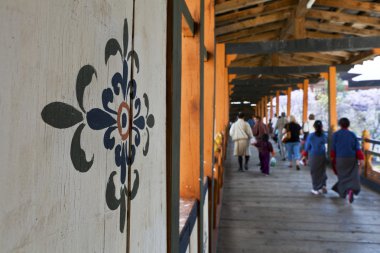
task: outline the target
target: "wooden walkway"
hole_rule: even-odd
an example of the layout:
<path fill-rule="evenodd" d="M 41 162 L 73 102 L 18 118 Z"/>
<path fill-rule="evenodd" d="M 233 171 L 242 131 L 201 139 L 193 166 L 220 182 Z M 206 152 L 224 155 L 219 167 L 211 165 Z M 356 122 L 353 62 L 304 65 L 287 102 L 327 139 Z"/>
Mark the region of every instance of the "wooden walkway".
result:
<path fill-rule="evenodd" d="M 271 175 L 266 177 L 259 172 L 257 152 L 253 147 L 249 170 L 245 172 L 237 172 L 237 159 L 232 156 L 232 143 L 229 144 L 228 156 L 225 166 L 225 180 L 220 221 L 217 253 L 250 252 L 275 253 L 380 253 L 380 194 L 371 191 L 363 187 L 362 192 L 351 205 L 330 190 L 326 196 L 315 196 L 310 193 L 311 187 L 311 179 L 307 168 L 303 166 L 301 171 L 288 168 L 284 162 L 279 163 L 276 168 L 271 168 Z M 335 183 L 335 176 L 329 172 L 328 187 Z"/>

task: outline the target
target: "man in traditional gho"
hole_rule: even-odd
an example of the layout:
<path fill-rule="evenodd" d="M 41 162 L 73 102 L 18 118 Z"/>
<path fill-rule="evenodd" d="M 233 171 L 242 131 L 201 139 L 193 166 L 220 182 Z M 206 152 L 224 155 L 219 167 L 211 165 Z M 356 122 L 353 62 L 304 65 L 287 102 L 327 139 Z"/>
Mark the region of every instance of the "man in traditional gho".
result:
<path fill-rule="evenodd" d="M 332 137 L 331 158 L 333 163 L 335 163 L 336 171 L 338 178 L 338 182 L 334 185 L 332 189 L 338 193 L 341 197 L 345 199 L 347 195 L 349 203 L 352 203 L 354 200 L 354 195 L 358 195 L 361 189 L 360 184 L 359 168 L 363 165 L 364 156 L 356 136 L 353 132 L 348 129 L 350 125 L 350 121 L 346 118 L 341 118 L 339 121 L 339 125 L 341 129 L 334 133 Z"/>
<path fill-rule="evenodd" d="M 244 113 L 240 112 L 239 111 L 237 122 L 233 123 L 230 129 L 230 135 L 234 143 L 234 156 L 238 156 L 239 166 L 239 171 L 243 171 L 243 155 L 245 158 L 245 169 L 248 170 L 248 163 L 250 155 L 249 144 L 251 138 L 253 137 L 251 128 L 249 124 L 244 120 Z"/>

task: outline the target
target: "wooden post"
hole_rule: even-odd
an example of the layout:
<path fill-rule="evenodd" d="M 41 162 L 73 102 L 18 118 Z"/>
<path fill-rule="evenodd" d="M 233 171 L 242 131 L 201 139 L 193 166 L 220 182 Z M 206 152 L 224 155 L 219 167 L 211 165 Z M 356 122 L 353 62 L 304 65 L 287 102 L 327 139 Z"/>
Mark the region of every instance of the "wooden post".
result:
<path fill-rule="evenodd" d="M 287 92 L 287 116 L 289 117 L 291 114 L 291 96 L 292 88 L 290 87 L 288 87 Z"/>
<path fill-rule="evenodd" d="M 200 35 L 198 31 L 193 37 L 182 36 L 182 75 L 181 106 L 181 118 L 180 173 L 180 196 L 186 198 L 191 198 L 200 199 L 200 170 L 199 166 L 200 156 L 200 74 L 200 66 L 201 56 Z M 200 23 L 200 1 L 185 1 L 195 22 Z"/>
<path fill-rule="evenodd" d="M 372 155 L 368 154 L 365 152 L 370 150 L 370 143 L 365 141 L 366 139 L 370 139 L 371 138 L 370 133 L 368 130 L 364 130 L 362 133 L 362 150 L 365 156 L 364 163 L 364 173 L 363 173 L 366 178 L 370 175 L 370 172 L 372 168 L 372 162 L 371 164 L 372 159 Z"/>
<path fill-rule="evenodd" d="M 225 108 L 224 100 L 224 96 L 225 74 L 225 44 L 216 44 L 216 65 L 215 69 L 216 73 L 215 78 L 216 78 L 215 97 L 215 124 L 216 122 L 215 129 L 216 133 L 220 133 L 223 132 L 224 119 L 223 114 L 224 116 L 224 106 Z"/>
<path fill-rule="evenodd" d="M 329 111 L 328 115 L 329 129 L 329 138 L 328 153 L 330 153 L 331 149 L 331 141 L 332 135 L 335 130 L 337 126 L 337 121 L 336 100 L 337 93 L 336 88 L 336 68 L 335 66 L 331 66 L 329 67 L 328 80 L 328 107 Z"/>
<path fill-rule="evenodd" d="M 276 91 L 276 112 L 277 118 L 280 114 L 279 109 L 280 103 L 279 99 L 280 95 L 280 91 Z"/>
<path fill-rule="evenodd" d="M 303 85 L 303 119 L 303 123 L 307 121 L 308 115 L 308 96 L 309 80 L 307 79 L 305 79 Z"/>
<path fill-rule="evenodd" d="M 274 118 L 273 117 L 273 96 L 270 96 L 270 119 Z"/>
<path fill-rule="evenodd" d="M 208 57 L 206 62 L 204 62 L 204 175 L 212 178 L 212 165 L 213 159 L 212 155 L 214 135 L 213 133 L 214 125 L 214 89 L 215 67 L 215 57 L 214 59 L 215 51 L 215 40 L 214 33 L 215 21 L 214 23 L 215 15 L 215 9 L 214 0 L 205 0 L 205 15 L 204 26 L 205 32 L 204 37 L 204 41 L 207 52 Z M 230 89 L 227 94 L 230 95 Z"/>

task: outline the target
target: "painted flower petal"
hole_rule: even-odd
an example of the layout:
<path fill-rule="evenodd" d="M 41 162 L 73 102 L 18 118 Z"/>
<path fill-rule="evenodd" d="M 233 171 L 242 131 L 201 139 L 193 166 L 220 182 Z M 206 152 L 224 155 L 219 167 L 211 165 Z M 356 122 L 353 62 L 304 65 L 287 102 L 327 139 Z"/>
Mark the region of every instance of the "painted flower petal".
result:
<path fill-rule="evenodd" d="M 111 127 L 107 129 L 104 135 L 103 141 L 104 145 L 105 148 L 111 150 L 112 150 L 115 144 L 115 139 L 113 136 L 111 139 L 111 136 L 112 132 L 118 127 Z"/>
<path fill-rule="evenodd" d="M 128 24 L 127 19 L 124 19 L 124 23 L 123 36 L 123 46 L 124 51 L 123 54 L 125 59 L 128 49 L 129 36 L 128 29 Z"/>
<path fill-rule="evenodd" d="M 115 210 L 119 207 L 120 203 L 120 200 L 116 198 L 116 188 L 114 183 L 113 178 L 116 174 L 116 173 L 114 170 L 110 175 L 108 181 L 106 189 L 106 203 L 109 209 L 111 210 Z"/>
<path fill-rule="evenodd" d="M 135 139 L 135 143 L 133 143 L 137 146 L 139 146 L 140 142 L 140 133 L 139 129 L 135 128 L 137 127 L 132 127 L 132 129 L 136 132 Z"/>
<path fill-rule="evenodd" d="M 126 163 L 127 161 L 127 165 L 132 165 L 134 161 L 135 157 L 136 151 L 135 145 L 131 145 L 131 151 L 127 158 Z"/>
<path fill-rule="evenodd" d="M 137 71 L 138 74 L 139 72 L 139 58 L 136 52 L 134 51 L 130 51 L 127 58 L 129 60 L 131 57 L 131 64 L 135 64 Z"/>
<path fill-rule="evenodd" d="M 145 118 L 142 116 L 139 117 L 133 121 L 133 124 L 139 128 L 139 129 L 143 130 L 145 127 Z"/>
<path fill-rule="evenodd" d="M 120 232 L 123 233 L 125 225 L 126 215 L 126 208 L 125 193 L 126 191 L 124 186 L 120 191 L 120 197 L 121 195 L 120 202 Z"/>
<path fill-rule="evenodd" d="M 94 130 L 100 130 L 114 125 L 115 123 L 116 125 L 116 120 L 110 115 L 106 112 L 100 109 L 96 108 L 93 109 L 87 113 L 87 121 L 90 128 Z"/>
<path fill-rule="evenodd" d="M 120 180 L 122 184 L 124 184 L 126 179 L 126 154 L 125 145 L 123 144 L 119 145 L 117 145 L 115 149 L 115 162 L 118 167 L 120 167 Z"/>
<path fill-rule="evenodd" d="M 123 72 L 122 85 L 121 83 L 123 95 L 124 101 L 126 98 L 127 87 L 128 79 L 128 75 L 129 71 L 128 64 L 126 60 L 124 60 L 123 63 Z"/>
<path fill-rule="evenodd" d="M 145 107 L 147 108 L 146 116 L 148 116 L 149 112 L 149 99 L 147 94 L 145 92 L 143 95 Z"/>
<path fill-rule="evenodd" d="M 86 112 L 83 106 L 83 97 L 85 88 L 91 83 L 93 74 L 97 79 L 97 74 L 95 69 L 93 66 L 89 65 L 84 65 L 80 70 L 77 76 L 76 85 L 76 94 L 78 103 L 83 112 Z"/>
<path fill-rule="evenodd" d="M 145 147 L 143 149 L 143 154 L 145 157 L 148 153 L 149 149 L 150 138 L 150 134 L 148 128 L 146 128 L 147 135 L 147 139 L 145 145 Z"/>
<path fill-rule="evenodd" d="M 138 189 L 139 189 L 139 174 L 137 170 L 134 170 L 134 172 L 136 176 L 135 181 L 134 179 L 133 187 L 131 193 L 131 200 L 132 200 L 136 197 Z"/>
<path fill-rule="evenodd" d="M 137 85 L 135 80 L 133 79 L 129 81 L 127 91 L 127 95 L 129 94 L 131 99 L 134 99 L 136 95 Z"/>
<path fill-rule="evenodd" d="M 71 144 L 70 154 L 71 158 L 73 164 L 75 169 L 80 172 L 87 172 L 91 167 L 93 163 L 94 159 L 94 154 L 89 162 L 86 160 L 86 156 L 85 151 L 81 148 L 80 139 L 82 131 L 85 126 L 86 125 L 82 123 L 77 129 L 74 134 Z"/>
<path fill-rule="evenodd" d="M 106 43 L 105 52 L 105 62 L 107 65 L 108 59 L 109 59 L 111 55 L 116 55 L 118 51 L 122 57 L 122 53 L 121 48 L 117 40 L 113 38 L 112 38 Z"/>
<path fill-rule="evenodd" d="M 117 95 L 119 95 L 120 91 L 119 85 L 118 84 L 122 85 L 123 79 L 122 75 L 118 72 L 114 74 L 111 81 L 114 92 Z"/>
<path fill-rule="evenodd" d="M 154 126 L 155 122 L 155 120 L 154 115 L 150 114 L 148 117 L 146 122 L 149 128 L 152 128 Z"/>
<path fill-rule="evenodd" d="M 109 109 L 109 104 L 113 102 L 114 101 L 114 97 L 113 92 L 111 88 L 106 88 L 108 89 L 103 90 L 102 95 L 102 100 L 103 108 L 108 112 L 113 114 L 117 114 L 118 113 L 114 110 L 110 108 Z"/>
<path fill-rule="evenodd" d="M 44 107 L 41 113 L 42 118 L 44 122 L 55 128 L 61 129 L 70 127 L 75 125 L 83 120 L 83 116 L 82 113 L 70 105 L 60 102 L 52 102 Z"/>
<path fill-rule="evenodd" d="M 140 98 L 137 98 L 135 101 L 135 110 L 137 110 L 137 112 L 135 112 L 135 114 L 134 118 L 138 117 L 140 115 L 141 107 L 141 102 Z"/>

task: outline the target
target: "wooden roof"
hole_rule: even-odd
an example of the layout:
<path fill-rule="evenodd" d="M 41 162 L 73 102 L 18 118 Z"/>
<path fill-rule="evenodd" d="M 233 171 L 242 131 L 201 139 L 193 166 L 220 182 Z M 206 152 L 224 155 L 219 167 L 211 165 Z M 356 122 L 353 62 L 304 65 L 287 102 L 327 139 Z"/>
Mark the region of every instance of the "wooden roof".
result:
<path fill-rule="evenodd" d="M 319 39 L 338 39 L 354 37 L 369 37 L 380 36 L 380 1 L 336 0 L 216 0 L 215 14 L 216 28 L 215 32 L 218 43 L 245 43 L 286 40 Z M 346 65 L 360 63 L 379 54 L 379 50 L 362 50 L 354 49 L 337 51 L 292 52 L 237 54 L 229 66 L 234 67 L 283 66 Z M 287 74 L 271 74 L 267 73 L 260 75 L 247 73 L 234 75 L 230 81 L 243 79 L 255 82 L 259 79 L 272 79 L 317 78 L 318 74 L 307 73 Z M 268 91 L 273 90 L 272 84 L 259 88 L 262 92 L 247 96 L 253 92 L 247 92 L 247 86 L 235 85 L 233 99 L 249 100 L 253 102 Z M 306 6 L 310 4 L 310 9 Z"/>

